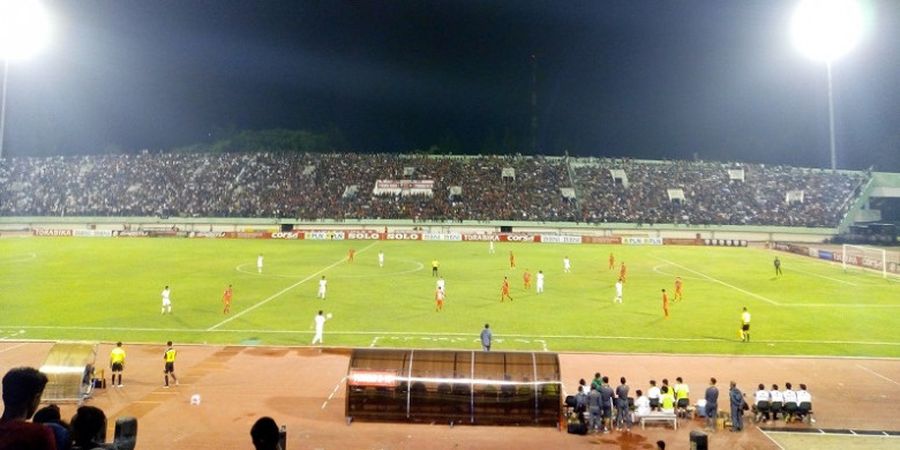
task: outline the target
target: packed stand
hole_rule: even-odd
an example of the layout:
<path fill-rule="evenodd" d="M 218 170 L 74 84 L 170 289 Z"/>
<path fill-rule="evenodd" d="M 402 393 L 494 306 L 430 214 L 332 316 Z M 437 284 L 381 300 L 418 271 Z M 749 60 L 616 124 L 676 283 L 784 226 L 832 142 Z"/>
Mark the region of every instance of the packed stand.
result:
<path fill-rule="evenodd" d="M 334 153 L 163 153 L 143 152 L 139 154 L 38 158 L 13 158 L 0 161 L 0 216 L 77 216 L 294 217 L 305 220 L 330 219 L 399 219 L 453 221 L 509 220 L 547 222 L 574 221 L 596 223 L 616 222 L 645 224 L 670 223 L 836 227 L 860 192 L 867 175 L 859 173 L 839 173 L 779 166 L 678 161 L 658 162 L 590 158 L 571 161 L 567 158 L 519 156 L 452 156 Z M 402 180 L 433 180 L 433 195 L 374 195 L 375 180 Z M 785 193 L 796 189 L 804 192 L 803 202 L 786 204 Z M 685 202 L 670 202 L 666 189 L 684 189 Z M 739 167 L 745 171 L 745 181 L 731 181 L 727 170 Z M 615 182 L 609 172 L 614 169 L 625 171 L 628 185 Z M 573 201 L 563 198 L 564 188 L 574 188 L 578 200 Z M 515 178 L 500 176 L 507 167 L 514 170 Z M 453 186 L 462 188 L 459 196 L 449 195 Z"/>

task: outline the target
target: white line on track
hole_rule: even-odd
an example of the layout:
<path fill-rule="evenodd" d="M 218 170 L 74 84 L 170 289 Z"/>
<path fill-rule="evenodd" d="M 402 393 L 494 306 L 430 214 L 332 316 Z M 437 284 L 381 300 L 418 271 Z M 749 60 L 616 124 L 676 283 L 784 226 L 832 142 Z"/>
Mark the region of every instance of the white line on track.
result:
<path fill-rule="evenodd" d="M 29 343 L 23 343 L 16 345 L 0 350 L 0 353 L 2 353 L 13 350 L 17 348 L 19 348 L 28 344 Z"/>
<path fill-rule="evenodd" d="M 341 379 L 336 385 L 331 393 L 328 397 L 323 403 L 321 409 L 323 409 L 324 410 L 327 405 L 328 401 L 332 400 L 338 391 L 342 383 L 346 380 L 346 376 L 345 376 L 341 378 Z"/>
<path fill-rule="evenodd" d="M 892 383 L 896 385 L 900 386 L 900 382 L 897 381 L 883 375 L 873 370 L 859 364 L 856 364 L 856 366 L 876 376 Z"/>
<path fill-rule="evenodd" d="M 756 428 L 759 431 L 781 450 L 785 450 L 785 448 L 781 445 L 765 431 L 760 428 L 757 425 Z"/>
<path fill-rule="evenodd" d="M 347 258 L 343 257 L 341 259 L 287 287 L 279 291 L 263 300 L 216 324 L 208 328 L 207 331 L 213 331 L 222 326 L 263 305 L 296 287 L 312 279 L 322 273 L 333 268 L 342 263 L 346 262 Z M 376 242 L 373 242 L 359 251 L 358 253 L 362 253 L 376 244 Z"/>
<path fill-rule="evenodd" d="M 88 331 L 138 331 L 143 332 L 228 333 L 275 334 L 313 334 L 313 330 L 235 329 L 219 329 L 215 330 L 203 329 L 115 327 L 81 327 L 59 326 L 35 326 L 28 325 L 15 327 L 25 329 L 42 329 Z M 568 339 L 599 340 L 664 341 L 693 342 L 735 342 L 731 339 L 721 338 L 687 338 L 665 337 L 627 336 L 595 335 L 544 335 L 505 334 L 496 336 L 509 339 L 522 338 L 537 340 Z M 351 335 L 376 336 L 382 339 L 386 336 L 415 336 L 442 337 L 446 336 L 473 337 L 472 333 L 403 332 L 396 331 L 328 331 L 333 335 Z M 855 341 L 833 340 L 753 340 L 754 343 L 765 344 L 769 343 L 778 344 L 816 344 L 861 345 L 900 346 L 900 341 Z M 472 339 L 477 342 L 477 335 Z"/>
<path fill-rule="evenodd" d="M 762 300 L 776 306 L 782 306 L 782 304 L 776 301 L 760 295 L 735 286 L 710 276 L 665 259 L 654 255 L 655 258 L 703 277 L 709 280 L 738 291 L 757 299 Z"/>

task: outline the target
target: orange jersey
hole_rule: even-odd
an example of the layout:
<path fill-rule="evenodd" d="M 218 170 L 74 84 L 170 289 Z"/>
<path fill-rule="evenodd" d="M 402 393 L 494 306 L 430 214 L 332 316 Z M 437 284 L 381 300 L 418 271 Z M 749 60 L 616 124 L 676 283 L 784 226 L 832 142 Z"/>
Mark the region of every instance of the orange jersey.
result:
<path fill-rule="evenodd" d="M 504 280 L 502 285 L 501 288 L 501 293 L 508 294 L 509 292 L 509 285 L 507 280 Z"/>
<path fill-rule="evenodd" d="M 669 301 L 668 294 L 664 292 L 662 295 L 662 298 L 664 306 L 667 306 Z"/>
<path fill-rule="evenodd" d="M 531 274 L 529 272 L 525 272 L 523 275 L 523 280 L 526 284 L 530 283 L 531 278 Z"/>
<path fill-rule="evenodd" d="M 615 260 L 615 258 L 613 254 L 610 254 L 609 259 L 609 267 L 610 269 L 614 268 Z"/>
<path fill-rule="evenodd" d="M 509 258 L 510 265 L 511 267 L 515 267 L 515 258 L 513 254 L 511 252 Z"/>
<path fill-rule="evenodd" d="M 233 292 L 231 288 L 228 288 L 224 291 L 223 296 L 223 301 L 228 302 L 230 302 L 232 298 Z"/>
<path fill-rule="evenodd" d="M 675 284 L 674 284 L 676 293 L 677 292 L 681 292 L 682 288 L 682 281 L 680 280 L 675 280 Z"/>

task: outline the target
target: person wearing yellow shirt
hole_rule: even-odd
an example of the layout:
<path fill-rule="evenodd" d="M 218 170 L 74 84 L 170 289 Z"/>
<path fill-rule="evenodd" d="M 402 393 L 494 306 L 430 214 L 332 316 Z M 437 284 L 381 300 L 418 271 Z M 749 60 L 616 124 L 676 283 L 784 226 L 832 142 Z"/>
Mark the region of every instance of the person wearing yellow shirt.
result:
<path fill-rule="evenodd" d="M 167 349 L 164 354 L 165 367 L 164 370 L 165 383 L 164 387 L 167 388 L 169 387 L 169 376 L 171 376 L 176 386 L 178 385 L 178 381 L 175 375 L 174 370 L 174 365 L 176 357 L 177 352 L 173 347 L 172 341 L 167 341 Z"/>
<path fill-rule="evenodd" d="M 123 372 L 126 354 L 122 346 L 122 342 L 117 342 L 116 347 L 111 351 L 110 358 L 110 367 L 112 372 L 111 383 L 112 384 L 117 387 L 123 387 L 122 378 L 122 372 Z M 118 383 L 116 380 L 116 375 L 118 375 Z"/>
<path fill-rule="evenodd" d="M 439 262 L 437 259 L 433 259 L 435 260 L 432 260 L 432 274 L 433 278 L 438 276 Z"/>
<path fill-rule="evenodd" d="M 690 404 L 689 395 L 689 386 L 683 382 L 683 380 L 680 376 L 676 378 L 676 382 L 673 388 L 676 401 L 676 408 L 679 415 L 686 417 L 687 413 L 687 408 Z"/>
<path fill-rule="evenodd" d="M 663 386 L 661 389 L 660 403 L 661 407 L 661 411 L 665 413 L 674 413 L 675 401 L 675 397 L 671 391 L 670 391 L 668 386 Z"/>

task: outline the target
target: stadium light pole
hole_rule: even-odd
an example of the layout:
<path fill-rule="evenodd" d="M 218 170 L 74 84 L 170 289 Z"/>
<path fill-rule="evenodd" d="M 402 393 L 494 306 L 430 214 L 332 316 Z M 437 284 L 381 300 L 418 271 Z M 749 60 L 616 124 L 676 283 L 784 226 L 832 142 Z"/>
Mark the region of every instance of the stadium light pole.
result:
<path fill-rule="evenodd" d="M 837 167 L 835 143 L 833 85 L 832 66 L 835 60 L 849 52 L 861 39 L 863 31 L 863 13 L 856 0 L 802 0 L 797 7 L 792 18 L 791 35 L 796 48 L 810 59 L 825 63 L 828 83 L 829 135 L 831 166 L 833 171 Z"/>
<path fill-rule="evenodd" d="M 49 19 L 46 10 L 38 0 L 0 0 L 0 57 L 3 61 L 2 99 L 0 99 L 0 159 L 4 158 L 4 147 L 8 76 L 10 61 L 25 59 L 33 55 L 43 48 L 49 39 L 50 29 Z"/>

